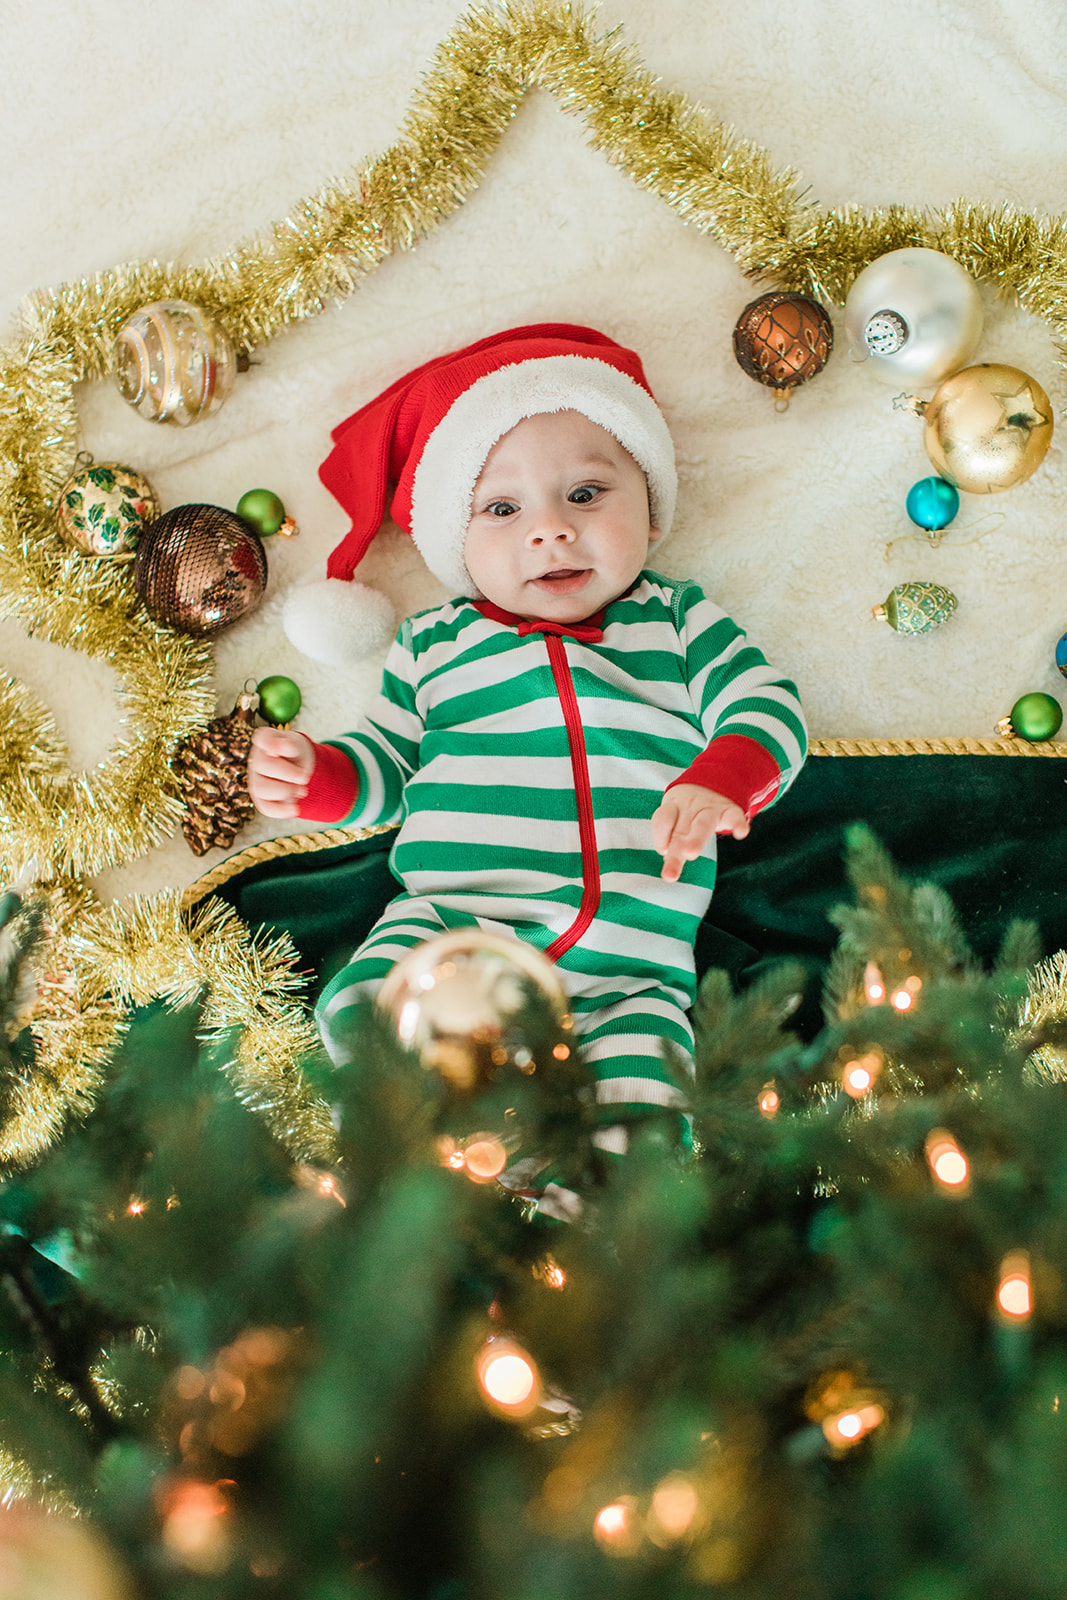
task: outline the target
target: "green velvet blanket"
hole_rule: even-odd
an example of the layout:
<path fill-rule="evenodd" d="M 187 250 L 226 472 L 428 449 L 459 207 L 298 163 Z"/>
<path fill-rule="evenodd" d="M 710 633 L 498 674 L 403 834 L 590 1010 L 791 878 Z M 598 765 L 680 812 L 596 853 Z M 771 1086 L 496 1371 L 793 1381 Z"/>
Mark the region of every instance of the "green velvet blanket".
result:
<path fill-rule="evenodd" d="M 803 1032 L 817 1025 L 819 976 L 837 940 L 827 912 L 852 896 L 843 868 L 844 835 L 849 824 L 863 820 L 873 829 L 906 877 L 943 886 L 955 904 L 966 937 L 979 958 L 991 960 L 1010 921 L 1027 917 L 1038 925 L 1046 955 L 1067 946 L 1067 761 L 1052 758 L 978 755 L 813 756 L 784 800 L 758 818 L 747 841 L 722 840 L 718 884 L 697 945 L 698 971 L 723 966 L 740 985 L 749 981 L 767 962 L 790 956 L 804 962 L 813 978 L 799 1021 Z M 397 888 L 386 863 L 391 834 L 247 867 L 218 890 L 251 926 L 285 929 L 320 984 L 333 974 L 362 939 Z"/>

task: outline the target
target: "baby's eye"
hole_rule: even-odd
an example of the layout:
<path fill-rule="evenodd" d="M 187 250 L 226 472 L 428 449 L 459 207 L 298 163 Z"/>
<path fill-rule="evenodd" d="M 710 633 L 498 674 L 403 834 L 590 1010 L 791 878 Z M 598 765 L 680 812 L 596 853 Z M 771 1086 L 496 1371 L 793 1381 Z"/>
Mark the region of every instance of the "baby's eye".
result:
<path fill-rule="evenodd" d="M 514 502 L 503 500 L 497 500 L 488 504 L 486 510 L 490 515 L 503 518 L 514 514 L 518 509 Z"/>
<path fill-rule="evenodd" d="M 599 485 L 587 484 L 578 487 L 571 492 L 568 497 L 570 502 L 580 504 L 588 504 L 599 494 Z"/>

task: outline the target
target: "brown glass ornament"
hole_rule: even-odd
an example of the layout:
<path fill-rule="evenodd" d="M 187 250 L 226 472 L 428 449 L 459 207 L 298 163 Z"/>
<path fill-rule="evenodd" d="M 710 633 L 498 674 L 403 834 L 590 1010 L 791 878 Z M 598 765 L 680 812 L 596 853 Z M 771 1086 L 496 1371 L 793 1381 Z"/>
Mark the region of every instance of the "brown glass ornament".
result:
<path fill-rule="evenodd" d="M 255 608 L 261 600 L 267 580 L 267 558 L 260 538 L 245 520 L 224 509 L 207 504 L 188 504 L 172 509 L 148 525 L 140 536 L 134 568 L 135 586 L 151 618 L 192 636 L 213 636 Z"/>
<path fill-rule="evenodd" d="M 780 392 L 793 389 L 816 375 L 824 366 L 831 352 L 833 341 L 832 325 L 826 312 L 818 303 L 798 293 L 782 291 L 767 293 L 745 307 L 737 321 L 733 334 L 735 357 L 745 373 L 759 383 Z"/>

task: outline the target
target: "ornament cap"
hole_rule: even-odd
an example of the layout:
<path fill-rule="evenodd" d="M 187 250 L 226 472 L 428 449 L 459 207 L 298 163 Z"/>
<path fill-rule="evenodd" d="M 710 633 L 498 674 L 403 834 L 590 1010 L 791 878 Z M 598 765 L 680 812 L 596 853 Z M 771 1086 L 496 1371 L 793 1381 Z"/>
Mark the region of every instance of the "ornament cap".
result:
<path fill-rule="evenodd" d="M 890 309 L 882 309 L 873 314 L 866 323 L 863 335 L 864 344 L 872 355 L 893 355 L 903 349 L 911 335 L 907 321 L 901 314 Z"/>
<path fill-rule="evenodd" d="M 879 621 L 888 622 L 888 612 L 885 604 L 880 604 L 872 607 L 872 617 Z"/>
<path fill-rule="evenodd" d="M 999 735 L 1006 738 L 1015 738 L 1015 729 L 1009 716 L 1005 716 L 997 720 L 995 727 L 995 732 Z"/>

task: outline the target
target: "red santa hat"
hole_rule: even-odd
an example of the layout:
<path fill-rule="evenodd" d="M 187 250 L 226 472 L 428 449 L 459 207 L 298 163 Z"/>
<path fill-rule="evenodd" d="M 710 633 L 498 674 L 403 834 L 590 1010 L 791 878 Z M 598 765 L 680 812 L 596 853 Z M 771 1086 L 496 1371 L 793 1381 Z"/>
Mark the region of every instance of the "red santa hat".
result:
<path fill-rule="evenodd" d="M 328 559 L 326 580 L 296 588 L 285 603 L 282 620 L 291 640 L 305 653 L 336 665 L 357 659 L 384 642 L 393 622 L 387 600 L 351 579 L 383 521 L 391 488 L 391 518 L 412 536 L 427 565 L 453 595 L 477 596 L 462 558 L 474 488 L 492 446 L 527 416 L 575 409 L 614 435 L 647 475 L 652 522 L 665 536 L 671 524 L 677 490 L 672 439 L 635 353 L 593 329 L 565 324 L 539 324 L 504 331 L 423 365 L 401 379 L 333 430 L 334 448 L 320 469 L 320 478 L 352 518 L 350 530 Z"/>

